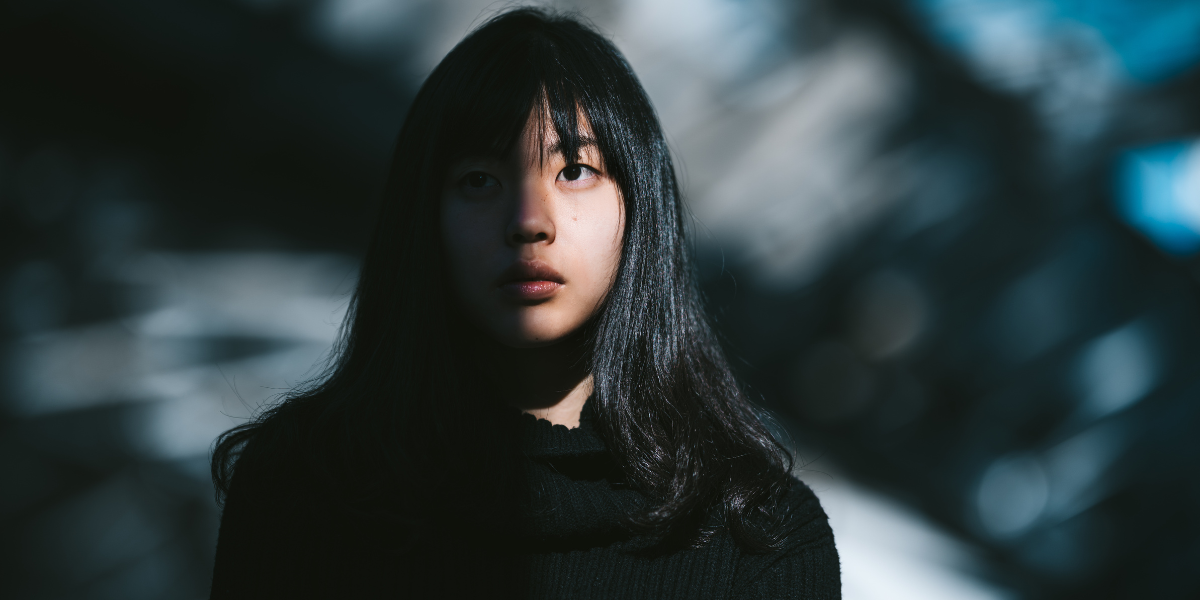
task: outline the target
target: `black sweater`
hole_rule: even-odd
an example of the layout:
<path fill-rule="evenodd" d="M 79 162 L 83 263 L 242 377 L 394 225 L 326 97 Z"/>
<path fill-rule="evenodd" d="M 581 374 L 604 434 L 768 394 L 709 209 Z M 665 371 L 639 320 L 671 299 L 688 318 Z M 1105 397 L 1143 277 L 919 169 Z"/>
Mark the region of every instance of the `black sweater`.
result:
<path fill-rule="evenodd" d="M 649 554 L 650 543 L 642 536 L 630 534 L 622 524 L 623 517 L 646 503 L 644 496 L 624 484 L 608 450 L 594 432 L 589 411 L 585 410 L 579 428 L 571 429 L 523 414 L 519 427 L 526 495 L 521 505 L 521 530 L 490 539 L 497 543 L 462 542 L 463 536 L 449 532 L 413 534 L 421 519 L 349 508 L 305 484 L 305 478 L 279 476 L 280 468 L 262 473 L 239 461 L 222 516 L 211 598 L 393 598 L 422 597 L 834 599 L 840 597 L 839 563 L 828 521 L 815 496 L 803 483 L 794 480 L 787 498 L 786 543 L 781 550 L 765 554 L 746 553 L 722 530 L 704 546 Z"/>

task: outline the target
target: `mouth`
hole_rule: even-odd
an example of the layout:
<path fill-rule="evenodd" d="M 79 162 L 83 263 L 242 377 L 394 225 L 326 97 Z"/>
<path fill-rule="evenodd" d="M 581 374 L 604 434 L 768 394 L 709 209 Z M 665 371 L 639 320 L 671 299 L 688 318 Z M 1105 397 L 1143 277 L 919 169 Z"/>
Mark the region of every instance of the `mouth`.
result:
<path fill-rule="evenodd" d="M 565 283 L 563 276 L 544 262 L 536 261 L 517 261 L 503 271 L 497 281 L 497 288 L 506 296 L 518 301 L 534 301 L 547 299 L 554 295 Z"/>

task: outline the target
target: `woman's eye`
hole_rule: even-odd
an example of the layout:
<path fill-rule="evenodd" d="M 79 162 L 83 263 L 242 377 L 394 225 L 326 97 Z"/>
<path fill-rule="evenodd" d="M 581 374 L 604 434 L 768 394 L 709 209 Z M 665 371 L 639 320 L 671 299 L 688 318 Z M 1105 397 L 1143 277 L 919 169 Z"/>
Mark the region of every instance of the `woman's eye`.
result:
<path fill-rule="evenodd" d="M 589 167 L 579 164 L 574 164 L 568 166 L 561 171 L 558 177 L 559 181 L 577 181 L 583 179 L 587 179 L 596 175 L 595 171 Z"/>
<path fill-rule="evenodd" d="M 483 172 L 477 171 L 466 173 L 462 180 L 463 185 L 468 188 L 479 189 L 494 186 L 499 184 L 498 180 L 494 177 Z"/>

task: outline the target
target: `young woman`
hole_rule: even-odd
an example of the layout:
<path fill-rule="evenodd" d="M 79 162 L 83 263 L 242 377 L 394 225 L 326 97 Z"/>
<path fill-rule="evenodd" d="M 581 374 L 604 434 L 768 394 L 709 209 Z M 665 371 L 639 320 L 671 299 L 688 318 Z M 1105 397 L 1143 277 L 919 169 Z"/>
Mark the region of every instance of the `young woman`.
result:
<path fill-rule="evenodd" d="M 838 559 L 825 515 L 810 490 L 789 475 L 790 458 L 760 423 L 732 375 L 702 311 L 685 244 L 683 211 L 674 171 L 654 110 L 629 66 L 609 41 L 575 20 L 522 8 L 495 17 L 469 35 L 443 60 L 420 89 L 400 133 L 386 194 L 332 367 L 324 378 L 218 440 L 213 460 L 214 479 L 225 500 L 212 589 L 212 598 L 538 597 L 553 598 L 840 598 Z"/>

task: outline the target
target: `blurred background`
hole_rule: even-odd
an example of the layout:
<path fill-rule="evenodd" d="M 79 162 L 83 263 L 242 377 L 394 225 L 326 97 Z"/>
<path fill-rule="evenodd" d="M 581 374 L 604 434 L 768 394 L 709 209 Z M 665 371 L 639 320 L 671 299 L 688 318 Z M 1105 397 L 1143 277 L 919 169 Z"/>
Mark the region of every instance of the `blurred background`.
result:
<path fill-rule="evenodd" d="M 651 93 L 679 162 L 692 213 L 705 292 L 742 377 L 800 451 L 800 474 L 821 496 L 838 538 L 846 599 L 1191 598 L 1200 589 L 1200 228 L 1200 4 L 1194 0 L 596 0 L 553 5 L 581 12 L 614 37 Z M 471 0 L 8 0 L 0 5 L 0 473 L 0 596 L 7 598 L 206 598 L 219 517 L 206 462 L 213 438 L 307 376 L 328 351 L 346 306 L 393 140 L 411 99 L 427 72 L 475 23 L 510 4 Z"/>

